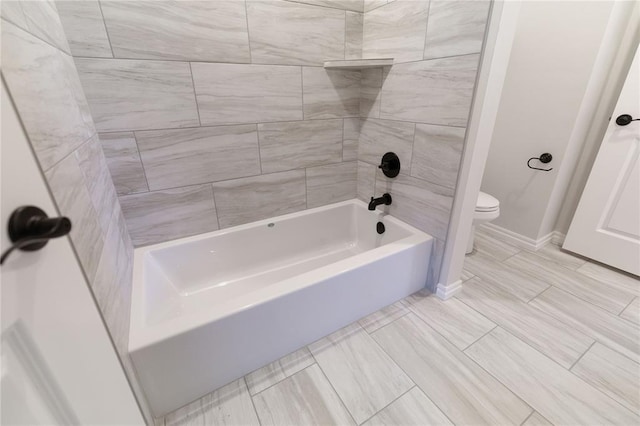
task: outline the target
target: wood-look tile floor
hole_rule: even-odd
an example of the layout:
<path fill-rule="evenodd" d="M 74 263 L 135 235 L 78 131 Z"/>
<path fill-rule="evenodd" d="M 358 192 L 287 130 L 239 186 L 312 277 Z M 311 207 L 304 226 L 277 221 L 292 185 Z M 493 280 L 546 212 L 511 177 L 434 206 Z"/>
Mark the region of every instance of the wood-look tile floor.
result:
<path fill-rule="evenodd" d="M 466 257 L 463 291 L 450 300 L 442 302 L 433 295 L 417 293 L 250 374 L 158 420 L 155 424 L 176 425 L 451 425 L 640 425 L 640 280 L 596 264 L 549 245 L 535 253 L 521 250 L 478 230 L 475 252 Z"/>

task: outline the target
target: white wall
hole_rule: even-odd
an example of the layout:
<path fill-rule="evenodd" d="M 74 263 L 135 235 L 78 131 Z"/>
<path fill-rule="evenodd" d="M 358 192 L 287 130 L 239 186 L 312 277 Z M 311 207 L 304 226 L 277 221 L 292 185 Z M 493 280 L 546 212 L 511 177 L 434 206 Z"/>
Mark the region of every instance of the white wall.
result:
<path fill-rule="evenodd" d="M 557 206 L 550 202 L 556 188 L 566 188 L 573 171 L 560 173 L 562 167 L 575 168 L 575 158 L 565 158 L 583 99 L 614 2 L 586 2 L 523 2 L 521 8 L 514 42 L 482 185 L 482 190 L 498 198 L 501 203 L 501 215 L 494 224 L 536 241 L 553 230 L 555 218 L 549 218 L 549 209 L 556 209 L 552 213 L 557 217 Z M 526 165 L 528 159 L 544 152 L 551 152 L 555 159 L 548 165 L 555 169 L 549 172 L 529 170 Z M 581 152 L 573 145 L 571 153 Z"/>

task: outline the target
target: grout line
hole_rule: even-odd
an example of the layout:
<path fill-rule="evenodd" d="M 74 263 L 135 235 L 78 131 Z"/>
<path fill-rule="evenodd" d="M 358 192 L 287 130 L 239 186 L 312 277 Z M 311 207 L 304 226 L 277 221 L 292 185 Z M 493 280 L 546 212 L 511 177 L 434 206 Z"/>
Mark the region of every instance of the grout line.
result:
<path fill-rule="evenodd" d="M 302 121 L 306 120 L 305 119 L 304 106 L 304 80 L 303 73 L 304 75 L 304 70 L 303 66 L 300 66 L 301 87 L 301 103 Z"/>
<path fill-rule="evenodd" d="M 289 3 L 293 3 L 304 6 L 315 7 L 324 9 L 328 9 L 338 11 L 342 10 L 349 11 L 357 12 L 350 9 L 346 9 L 338 7 L 329 6 L 329 5 L 316 4 L 312 4 L 306 3 L 302 0 L 283 0 Z"/>
<path fill-rule="evenodd" d="M 62 53 L 68 56 L 73 58 L 73 56 L 68 52 L 57 46 L 51 42 L 46 40 L 35 34 L 31 32 L 31 28 L 25 28 L 7 19 L 3 16 L 1 16 L 0 19 L 1 20 L 11 25 L 24 32 L 30 36 L 44 43 Z M 27 24 L 28 27 L 28 21 Z"/>
<path fill-rule="evenodd" d="M 257 419 L 258 419 L 259 425 L 263 425 L 261 420 L 254 401 L 253 396 L 250 391 L 246 378 L 246 375 L 242 377 L 245 384 L 246 389 L 252 403 L 252 406 Z"/>
<path fill-rule="evenodd" d="M 414 385 L 406 391 L 394 399 L 386 405 L 377 411 L 372 415 L 368 418 L 359 424 L 362 425 L 366 423 L 374 417 L 383 411 L 402 397 L 408 393 L 412 390 L 419 387 L 414 383 Z"/>
<path fill-rule="evenodd" d="M 315 356 L 311 350 L 309 350 L 310 353 L 315 362 L 318 366 L 321 372 L 327 381 L 342 404 L 344 409 L 349 415 L 353 422 L 353 424 L 358 425 L 359 423 L 355 421 L 355 419 L 352 414 L 350 410 L 347 407 L 339 393 L 336 390 L 333 384 L 329 379 L 319 363 L 315 357 Z"/>
<path fill-rule="evenodd" d="M 628 321 L 630 321 L 625 318 L 621 317 L 621 316 L 624 312 L 637 298 L 637 296 L 634 296 L 630 301 L 624 308 L 621 312 L 617 314 L 617 316 Z"/>
<path fill-rule="evenodd" d="M 305 209 L 308 209 L 308 187 L 307 168 L 304 168 L 305 178 Z"/>
<path fill-rule="evenodd" d="M 534 409 L 520 424 L 520 426 L 524 425 L 533 415 L 537 411 Z M 533 408 L 532 406 L 531 408 Z"/>
<path fill-rule="evenodd" d="M 432 0 L 430 0 L 428 5 L 427 8 L 427 21 L 425 25 L 425 34 L 422 51 L 423 53 L 422 57 L 424 61 L 425 59 L 425 53 L 427 46 L 427 38 L 429 26 L 429 22 L 431 17 L 431 11 L 430 9 L 432 4 Z"/>
<path fill-rule="evenodd" d="M 571 366 L 568 370 L 571 372 L 571 371 L 575 366 L 586 354 L 597 342 L 597 341 L 598 340 L 594 339 L 593 343 L 589 346 L 585 352 L 581 354 L 578 358 Z"/>
<path fill-rule="evenodd" d="M 100 10 L 103 26 L 105 30 L 105 34 L 106 34 L 110 49 L 112 56 L 113 59 L 117 58 L 116 57 L 110 37 L 108 29 L 106 23 L 106 19 L 105 19 L 101 3 L 101 1 L 99 0 L 97 2 Z"/>
<path fill-rule="evenodd" d="M 218 210 L 215 198 L 215 192 L 213 184 L 214 183 L 210 184 L 210 189 L 211 189 L 213 205 L 216 218 L 216 222 L 218 226 L 218 230 L 222 229 L 220 225 L 219 215 L 218 214 Z"/>
<path fill-rule="evenodd" d="M 465 304 L 465 306 L 469 307 L 483 316 L 496 325 L 488 331 L 468 345 L 463 349 L 460 351 L 463 352 L 474 344 L 490 333 L 499 326 L 499 325 L 482 314 L 478 311 L 468 305 L 461 300 L 457 299 L 458 300 Z"/>
<path fill-rule="evenodd" d="M 215 124 L 207 124 L 199 126 L 170 127 L 152 128 L 130 129 L 102 130 L 98 129 L 97 132 L 107 134 L 112 133 L 141 132 L 167 130 L 185 130 L 201 128 L 213 128 L 239 126 L 247 126 L 257 124 L 264 124 L 295 123 L 336 120 L 353 118 L 361 121 L 372 120 L 384 121 L 414 124 L 422 124 L 454 128 L 465 128 L 465 127 L 445 125 L 433 123 L 408 121 L 407 120 L 389 119 L 383 119 L 370 117 L 349 116 L 337 116 L 333 118 L 312 118 L 293 120 L 267 121 L 251 122 L 235 122 Z"/>
<path fill-rule="evenodd" d="M 257 138 L 258 146 L 258 154 L 260 170 L 260 175 L 264 174 L 263 173 L 262 163 L 261 154 L 260 134 L 260 133 L 258 124 L 255 124 L 255 129 Z"/>
<path fill-rule="evenodd" d="M 414 122 L 414 126 L 412 142 L 411 158 L 409 162 L 409 176 L 413 177 L 413 171 L 412 169 L 414 161 L 413 162 L 415 149 L 416 134 L 417 130 L 417 126 Z"/>
<path fill-rule="evenodd" d="M 274 387 L 295 375 L 315 365 L 319 366 L 314 358 L 313 362 L 309 365 L 301 369 L 290 375 L 286 376 L 285 372 L 285 378 L 274 383 L 254 394 L 249 393 L 252 398 Z M 266 367 L 272 363 L 269 363 L 258 369 Z M 246 376 L 256 371 L 255 369 L 254 371 L 244 376 L 246 381 Z M 279 362 L 281 358 L 280 359 L 273 362 Z M 307 346 L 303 347 L 308 350 Z"/>
<path fill-rule="evenodd" d="M 198 127 L 202 127 L 202 123 L 199 110 L 199 104 L 197 99 L 196 88 L 194 79 L 193 75 L 191 62 L 188 62 L 188 64 L 190 72 L 191 79 L 193 92 L 194 96 L 194 100 L 198 117 L 199 125 Z"/>
<path fill-rule="evenodd" d="M 132 132 L 134 136 L 134 142 L 135 142 L 138 155 L 143 172 L 143 173 L 147 187 L 147 193 L 152 192 L 159 191 L 157 190 L 152 191 L 149 184 L 144 163 L 142 160 L 142 156 L 137 139 L 137 137 L 136 132 Z M 143 193 L 145 192 L 140 192 Z M 140 193 L 135 193 L 138 194 Z"/>
<path fill-rule="evenodd" d="M 344 37 L 343 42 L 344 40 L 343 47 L 343 59 L 346 60 L 347 52 L 347 10 L 345 10 L 344 13 Z"/>
<path fill-rule="evenodd" d="M 81 148 L 95 137 L 97 136 L 99 138 L 97 130 L 90 137 L 80 143 L 69 152 L 60 159 L 45 169 L 41 166 L 44 175 L 45 174 L 64 161 L 71 155 L 73 154 Z M 26 132 L 25 130 L 25 134 L 27 134 Z"/>
<path fill-rule="evenodd" d="M 345 118 L 343 118 L 342 129 L 342 162 L 346 161 L 344 159 L 345 140 Z"/>
<path fill-rule="evenodd" d="M 114 58 L 93 56 L 79 55 L 73 55 L 74 58 L 82 59 L 103 60 L 116 60 L 139 61 L 168 62 L 187 62 L 200 63 L 219 64 L 242 65 L 250 66 L 254 65 L 258 65 L 280 67 L 294 67 L 303 66 L 317 68 L 324 68 L 324 64 L 300 63 L 295 64 L 289 63 L 253 62 L 236 62 L 205 60 L 191 59 L 177 59 L 161 57 L 155 58 L 124 57 L 120 56 Z M 446 59 L 469 56 L 480 55 L 479 52 L 445 56 L 434 58 L 417 60 L 402 62 L 394 62 L 393 66 L 395 66 Z M 33 36 L 59 50 L 63 50 L 35 36 Z M 15 26 L 24 31 L 26 31 L 17 25 Z M 63 52 L 70 56 L 68 52 Z"/>
<path fill-rule="evenodd" d="M 252 56 L 251 42 L 249 26 L 248 17 L 248 9 L 247 2 L 248 1 L 244 0 L 245 12 L 245 17 L 247 32 L 248 43 L 249 55 L 249 63 L 251 64 L 253 63 Z"/>

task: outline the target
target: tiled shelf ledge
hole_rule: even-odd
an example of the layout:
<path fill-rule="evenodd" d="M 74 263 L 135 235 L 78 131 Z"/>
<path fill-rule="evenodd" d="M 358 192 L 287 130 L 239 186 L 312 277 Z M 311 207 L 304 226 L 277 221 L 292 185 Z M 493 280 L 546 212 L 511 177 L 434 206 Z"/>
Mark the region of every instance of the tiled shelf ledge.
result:
<path fill-rule="evenodd" d="M 363 59 L 341 60 L 330 60 L 324 62 L 324 68 L 329 69 L 349 69 L 354 70 L 371 68 L 389 66 L 393 65 L 393 58 L 374 58 L 372 59 Z"/>

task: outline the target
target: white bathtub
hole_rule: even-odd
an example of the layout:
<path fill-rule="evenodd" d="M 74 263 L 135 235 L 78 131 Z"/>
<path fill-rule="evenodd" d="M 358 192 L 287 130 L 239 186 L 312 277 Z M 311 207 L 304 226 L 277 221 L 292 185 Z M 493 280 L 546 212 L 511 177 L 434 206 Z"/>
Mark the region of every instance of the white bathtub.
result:
<path fill-rule="evenodd" d="M 352 200 L 236 227 L 141 248 L 135 250 L 129 349 L 140 381 L 155 416 L 163 415 L 424 287 L 426 280 L 432 242 L 432 237 L 392 217 L 369 211 L 362 201 Z M 386 232 L 380 236 L 375 230 L 378 220 L 385 224 Z"/>

